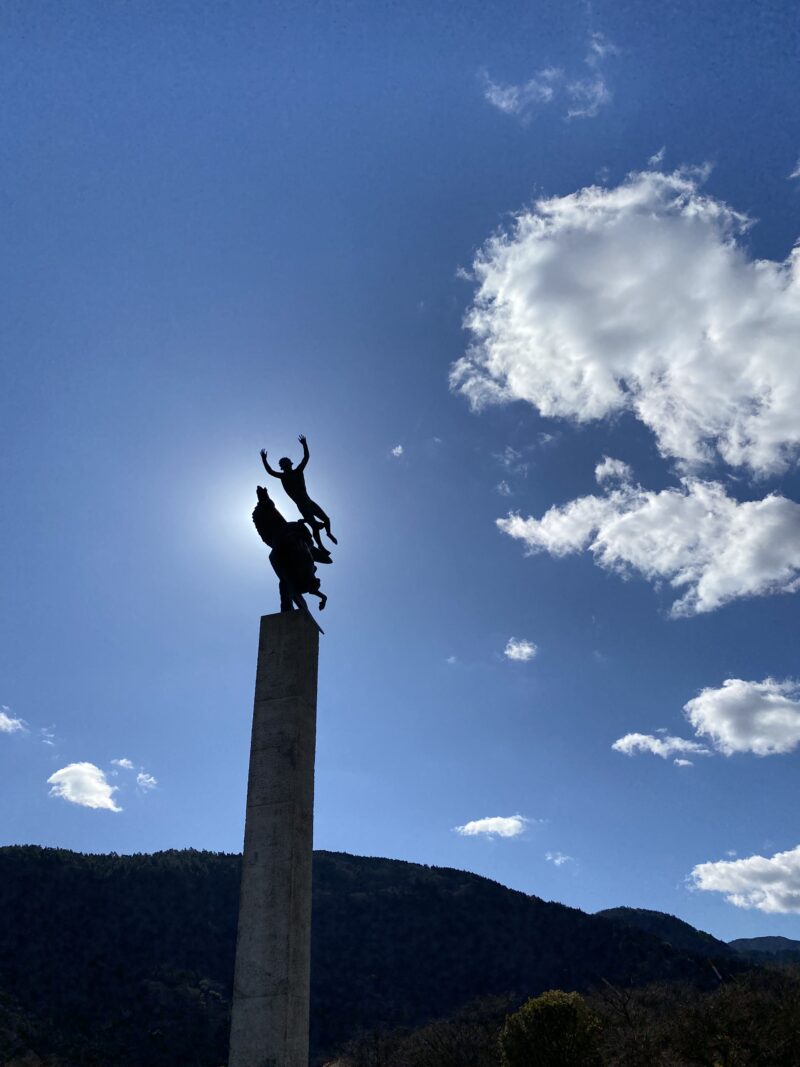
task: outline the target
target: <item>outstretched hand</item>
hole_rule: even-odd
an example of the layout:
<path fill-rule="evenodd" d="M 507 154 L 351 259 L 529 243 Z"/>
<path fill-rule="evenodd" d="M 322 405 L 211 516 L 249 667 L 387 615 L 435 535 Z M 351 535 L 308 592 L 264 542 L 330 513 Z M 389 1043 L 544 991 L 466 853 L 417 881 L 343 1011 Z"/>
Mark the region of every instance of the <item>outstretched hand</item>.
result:
<path fill-rule="evenodd" d="M 262 460 L 266 461 L 267 457 L 267 451 L 266 449 L 262 449 L 261 448 L 260 453 Z"/>
<path fill-rule="evenodd" d="M 304 434 L 299 434 L 298 439 L 302 444 L 306 443 L 306 438 Z"/>

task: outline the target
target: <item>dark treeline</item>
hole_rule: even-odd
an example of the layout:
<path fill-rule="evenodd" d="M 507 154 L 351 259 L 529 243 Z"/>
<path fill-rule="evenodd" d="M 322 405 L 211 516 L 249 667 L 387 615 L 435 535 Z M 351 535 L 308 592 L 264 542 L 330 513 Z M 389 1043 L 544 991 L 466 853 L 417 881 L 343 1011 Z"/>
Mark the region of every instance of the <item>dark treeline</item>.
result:
<path fill-rule="evenodd" d="M 89 855 L 32 847 L 0 848 L 0 1065 L 29 1051 L 66 1067 L 217 1067 L 225 1061 L 235 941 L 240 857 L 189 850 L 134 856 Z M 552 988 L 587 991 L 605 982 L 622 989 L 665 980 L 708 991 L 749 966 L 732 957 L 711 959 L 672 947 L 656 934 L 516 892 L 470 873 L 395 861 L 321 852 L 315 854 L 312 968 L 312 1042 L 315 1059 L 332 1056 L 359 1033 L 416 1028 L 480 998 L 498 996 L 513 1004 Z"/>
<path fill-rule="evenodd" d="M 347 1044 L 335 1067 L 796 1067 L 800 1062 L 800 968 L 792 967 L 757 970 L 735 976 L 706 992 L 684 983 L 659 983 L 635 990 L 603 984 L 587 995 L 551 991 L 522 1004 L 505 997 L 480 1000 L 452 1015 L 414 1030 L 379 1031 L 362 1035 Z"/>

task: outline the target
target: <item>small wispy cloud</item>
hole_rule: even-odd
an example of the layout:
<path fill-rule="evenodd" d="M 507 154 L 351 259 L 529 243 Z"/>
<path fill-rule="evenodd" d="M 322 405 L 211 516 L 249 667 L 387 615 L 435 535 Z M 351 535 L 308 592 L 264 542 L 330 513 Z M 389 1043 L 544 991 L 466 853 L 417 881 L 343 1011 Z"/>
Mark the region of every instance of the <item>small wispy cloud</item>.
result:
<path fill-rule="evenodd" d="M 683 758 L 676 758 L 673 760 L 673 764 L 678 767 L 689 767 L 694 766 L 693 761 Z"/>
<path fill-rule="evenodd" d="M 502 496 L 508 497 L 512 495 L 512 491 L 510 485 L 506 480 L 502 480 L 502 481 L 498 483 L 496 487 L 496 491 Z"/>
<path fill-rule="evenodd" d="M 611 101 L 612 95 L 602 70 L 603 61 L 609 56 L 618 54 L 618 49 L 600 33 L 591 34 L 589 49 L 585 61 L 590 73 L 586 76 L 570 82 L 567 86 L 567 93 L 572 103 L 567 112 L 567 119 L 596 117 L 600 109 Z"/>
<path fill-rule="evenodd" d="M 122 758 L 118 759 L 112 759 L 111 762 L 112 764 L 124 769 L 129 770 L 133 770 L 134 766 L 133 762 L 127 758 Z"/>
<path fill-rule="evenodd" d="M 520 84 L 502 84 L 494 82 L 486 71 L 482 72 L 485 99 L 503 113 L 518 116 L 527 122 L 538 105 L 549 104 L 554 98 L 564 78 L 564 72 L 560 68 L 548 67 L 541 70 L 525 82 Z"/>
<path fill-rule="evenodd" d="M 648 161 L 648 165 L 652 167 L 658 167 L 663 163 L 665 156 L 666 146 L 662 146 L 658 151 L 649 157 Z"/>
<path fill-rule="evenodd" d="M 449 655 L 446 659 L 446 663 L 451 666 L 457 663 L 457 655 Z"/>
<path fill-rule="evenodd" d="M 54 748 L 56 742 L 55 725 L 47 727 L 41 727 L 39 730 L 39 736 L 41 743 Z"/>
<path fill-rule="evenodd" d="M 601 485 L 606 482 L 618 482 L 626 484 L 630 483 L 633 476 L 633 472 L 631 467 L 623 461 L 605 455 L 595 468 L 595 480 Z"/>
<path fill-rule="evenodd" d="M 516 449 L 512 445 L 507 445 L 502 452 L 494 453 L 494 458 L 499 465 L 512 472 L 521 473 L 527 472 L 528 464 L 524 461 L 522 452 Z"/>
<path fill-rule="evenodd" d="M 89 762 L 72 763 L 57 771 L 46 780 L 51 785 L 50 796 L 61 798 L 70 803 L 99 811 L 103 809 L 118 812 L 122 810 L 114 800 L 113 794 L 117 791 L 117 787 L 110 785 L 103 771 L 95 765 Z"/>
<path fill-rule="evenodd" d="M 482 836 L 506 838 L 511 838 L 521 835 L 529 824 L 531 820 L 518 814 L 507 817 L 488 817 L 468 822 L 461 826 L 455 827 L 454 831 L 462 836 Z"/>
<path fill-rule="evenodd" d="M 157 786 L 157 779 L 152 775 L 144 771 L 140 771 L 137 775 L 136 780 L 137 787 L 145 792 L 155 789 Z"/>
<path fill-rule="evenodd" d="M 796 179 L 800 178 L 800 160 L 800 158 L 792 171 L 788 176 L 788 180 Z"/>
<path fill-rule="evenodd" d="M 630 733 L 615 741 L 611 746 L 613 750 L 629 756 L 639 753 L 650 753 L 664 759 L 682 753 L 690 753 L 698 755 L 711 755 L 710 750 L 700 743 L 687 739 L 666 735 L 657 736 L 638 733 Z"/>
<path fill-rule="evenodd" d="M 612 100 L 612 93 L 604 73 L 604 65 L 609 58 L 619 54 L 619 49 L 602 33 L 592 33 L 589 38 L 587 53 L 584 60 L 585 71 L 579 76 L 570 76 L 561 68 L 551 66 L 542 68 L 526 81 L 518 84 L 495 82 L 485 70 L 481 74 L 485 99 L 502 113 L 518 117 L 526 125 L 538 111 L 562 98 L 567 101 L 566 120 L 595 117 L 601 108 Z"/>
<path fill-rule="evenodd" d="M 545 853 L 545 859 L 557 867 L 561 867 L 571 862 L 574 862 L 574 858 L 559 851 L 549 851 Z"/>
<path fill-rule="evenodd" d="M 518 639 L 514 637 L 510 637 L 504 649 L 504 656 L 511 661 L 525 662 L 534 658 L 538 651 L 538 647 L 532 642 L 526 639 Z"/>
<path fill-rule="evenodd" d="M 26 724 L 24 720 L 11 714 L 11 709 L 7 706 L 0 706 L 0 733 L 9 733 L 26 732 L 27 728 Z"/>
<path fill-rule="evenodd" d="M 392 447 L 390 451 L 392 456 L 396 458 L 401 457 L 404 453 L 404 448 L 402 444 L 397 444 L 396 446 Z"/>

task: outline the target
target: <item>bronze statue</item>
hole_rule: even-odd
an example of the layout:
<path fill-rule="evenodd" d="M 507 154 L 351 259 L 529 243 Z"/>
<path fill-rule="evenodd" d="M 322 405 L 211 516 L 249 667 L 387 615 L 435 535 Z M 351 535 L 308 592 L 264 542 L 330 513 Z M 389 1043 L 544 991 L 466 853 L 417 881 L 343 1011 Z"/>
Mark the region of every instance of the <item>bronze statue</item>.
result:
<path fill-rule="evenodd" d="M 279 580 L 280 606 L 282 611 L 293 611 L 295 606 L 309 614 L 303 594 L 308 594 L 318 597 L 320 610 L 324 609 L 328 597 L 320 590 L 320 581 L 316 576 L 315 562 L 331 563 L 331 556 L 324 548 L 320 549 L 314 543 L 305 521 L 288 522 L 278 510 L 265 487 L 257 486 L 257 505 L 253 512 L 253 521 L 260 536 L 270 549 L 269 560 Z"/>
<path fill-rule="evenodd" d="M 329 518 L 319 505 L 309 497 L 305 484 L 304 471 L 310 456 L 306 437 L 301 433 L 298 438 L 303 448 L 303 458 L 297 467 L 293 468 L 292 461 L 287 457 L 279 459 L 280 473 L 271 468 L 268 462 L 266 449 L 261 449 L 262 462 L 267 473 L 281 481 L 285 492 L 296 504 L 304 520 L 311 528 L 318 547 L 323 550 L 320 532 L 323 528 L 333 544 L 338 544 L 337 540 L 331 532 Z"/>

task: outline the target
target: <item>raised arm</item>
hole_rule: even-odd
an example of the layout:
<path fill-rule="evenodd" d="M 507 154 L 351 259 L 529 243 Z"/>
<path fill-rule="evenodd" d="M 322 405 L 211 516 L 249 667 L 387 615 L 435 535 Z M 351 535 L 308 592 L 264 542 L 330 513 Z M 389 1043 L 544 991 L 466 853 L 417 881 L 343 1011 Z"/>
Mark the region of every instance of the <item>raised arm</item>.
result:
<path fill-rule="evenodd" d="M 264 467 L 268 474 L 276 478 L 280 478 L 280 473 L 276 471 L 271 468 L 268 462 L 266 449 L 262 449 L 260 453 Z"/>
<path fill-rule="evenodd" d="M 297 470 L 303 471 L 308 462 L 310 455 L 307 442 L 305 435 L 300 434 L 298 438 L 303 448 L 303 459 L 299 464 Z"/>

